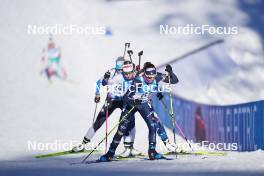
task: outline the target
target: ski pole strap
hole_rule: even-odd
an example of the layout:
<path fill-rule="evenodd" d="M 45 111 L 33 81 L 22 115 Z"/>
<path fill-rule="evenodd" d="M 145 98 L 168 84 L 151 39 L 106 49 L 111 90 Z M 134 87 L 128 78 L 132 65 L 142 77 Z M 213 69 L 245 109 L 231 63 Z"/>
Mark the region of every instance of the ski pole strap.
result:
<path fill-rule="evenodd" d="M 121 122 L 125 120 L 128 115 L 133 111 L 136 106 L 134 106 L 136 105 L 132 106 L 132 108 L 123 116 L 122 117 L 120 120 L 109 132 L 98 144 L 87 156 L 83 159 L 81 163 L 84 163 L 95 150 L 101 145 L 106 138 L 108 136 L 118 127 Z"/>

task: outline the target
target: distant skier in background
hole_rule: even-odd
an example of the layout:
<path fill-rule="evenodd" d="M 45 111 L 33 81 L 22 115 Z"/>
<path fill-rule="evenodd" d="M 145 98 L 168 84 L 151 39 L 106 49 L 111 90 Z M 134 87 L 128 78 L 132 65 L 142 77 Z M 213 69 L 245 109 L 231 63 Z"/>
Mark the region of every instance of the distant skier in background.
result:
<path fill-rule="evenodd" d="M 67 74 L 65 70 L 62 66 L 61 61 L 61 52 L 60 48 L 55 46 L 55 42 L 54 42 L 52 37 L 50 37 L 49 40 L 47 48 L 42 50 L 42 55 L 43 53 L 42 59 L 41 57 L 42 62 L 46 64 L 46 67 L 41 72 L 41 73 L 45 73 L 49 82 L 52 83 L 52 79 L 51 81 L 52 76 L 55 76 L 61 79 L 66 80 L 67 78 Z"/>

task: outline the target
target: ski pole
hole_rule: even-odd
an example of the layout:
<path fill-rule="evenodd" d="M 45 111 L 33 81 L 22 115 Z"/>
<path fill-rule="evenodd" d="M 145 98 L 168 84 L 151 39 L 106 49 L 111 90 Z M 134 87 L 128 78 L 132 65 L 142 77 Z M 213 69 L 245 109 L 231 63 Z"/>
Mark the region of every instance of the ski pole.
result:
<path fill-rule="evenodd" d="M 105 115 L 106 121 L 105 136 L 106 141 L 105 144 L 105 152 L 107 151 L 108 139 L 107 135 L 108 131 L 108 121 L 109 113 L 108 108 L 109 104 L 108 100 L 109 102 L 108 92 L 109 94 L 109 87 L 108 82 L 107 80 L 106 92 L 106 96 L 105 105 L 104 105 L 106 109 L 106 113 Z M 126 44 L 125 45 L 126 47 Z"/>
<path fill-rule="evenodd" d="M 93 125 L 94 123 L 96 114 L 97 108 L 98 103 L 96 103 L 94 114 L 93 119 Z"/>
<path fill-rule="evenodd" d="M 105 147 L 105 153 L 107 151 L 108 139 L 107 135 L 108 131 L 108 119 L 109 115 L 108 106 L 109 105 L 108 102 L 109 99 L 108 94 L 109 90 L 109 86 L 107 84 L 107 89 L 106 102 L 106 106 L 105 104 L 106 108 L 106 127 L 105 136 L 106 140 Z"/>
<path fill-rule="evenodd" d="M 139 69 L 140 71 L 141 63 L 141 57 L 143 54 L 143 50 L 138 53 L 139 59 Z"/>
<path fill-rule="evenodd" d="M 177 122 L 177 120 L 175 120 L 175 124 L 178 129 L 183 137 L 185 139 L 189 146 L 192 151 L 194 152 L 193 148 L 192 148 L 190 143 L 186 136 L 184 134 L 181 128 Z M 169 112 L 168 108 L 162 99 L 160 100 L 164 107 L 166 111 L 170 116 L 171 114 Z"/>
<path fill-rule="evenodd" d="M 133 50 L 129 50 L 126 52 L 130 55 L 129 56 L 131 63 L 133 63 L 131 55 L 133 55 Z"/>
<path fill-rule="evenodd" d="M 131 47 L 130 46 L 130 43 L 125 43 L 125 47 L 123 55 L 124 60 L 125 59 L 125 55 L 127 48 Z"/>
<path fill-rule="evenodd" d="M 170 111 L 172 123 L 173 132 L 174 138 L 174 143 L 176 143 L 176 135 L 174 123 L 175 123 L 174 114 L 173 109 L 172 94 L 171 86 L 171 82 L 170 73 L 168 76 L 169 81 L 170 93 Z"/>
<path fill-rule="evenodd" d="M 135 104 L 125 115 L 121 117 L 120 121 L 111 129 L 107 135 L 108 136 L 118 127 L 120 123 L 126 119 L 126 118 L 132 111 L 136 106 Z M 103 142 L 106 138 L 105 136 L 92 151 L 80 162 L 83 163 L 89 158 L 89 157 Z"/>
<path fill-rule="evenodd" d="M 106 99 L 106 125 L 105 136 L 106 140 L 105 147 L 105 153 L 107 151 L 108 137 L 107 138 L 108 128 L 108 114 L 109 116 L 108 109 L 108 96 Z"/>

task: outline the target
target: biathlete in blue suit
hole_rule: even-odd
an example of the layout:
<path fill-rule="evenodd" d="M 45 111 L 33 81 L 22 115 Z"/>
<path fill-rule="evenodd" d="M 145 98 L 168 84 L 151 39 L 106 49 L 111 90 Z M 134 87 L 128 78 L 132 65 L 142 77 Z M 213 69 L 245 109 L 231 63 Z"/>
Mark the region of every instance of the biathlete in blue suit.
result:
<path fill-rule="evenodd" d="M 169 77 L 165 74 L 160 73 L 156 71 L 156 67 L 149 62 L 145 64 L 143 74 L 136 77 L 133 82 L 124 96 L 124 101 L 125 105 L 120 118 L 126 117 L 122 119 L 118 127 L 118 129 L 113 139 L 109 149 L 107 153 L 99 158 L 100 161 L 110 161 L 113 159 L 116 150 L 120 142 L 123 135 L 126 134 L 129 129 L 129 126 L 134 119 L 134 115 L 137 111 L 140 113 L 147 125 L 149 132 L 148 138 L 149 142 L 148 155 L 151 160 L 156 159 L 160 159 L 164 156 L 156 152 L 156 130 L 157 122 L 156 124 L 154 113 L 151 102 L 151 94 L 159 92 L 158 82 L 162 81 L 166 83 L 177 84 L 178 80 L 177 76 L 173 73 L 171 65 L 167 65 L 165 71 L 169 72 Z M 133 107 L 134 109 L 129 113 L 129 112 Z"/>
<path fill-rule="evenodd" d="M 109 86 L 109 89 L 106 101 L 108 104 L 105 103 L 98 115 L 95 121 L 89 129 L 83 139 L 83 142 L 72 149 L 73 152 L 79 152 L 84 150 L 88 143 L 90 143 L 97 130 L 102 126 L 106 119 L 106 110 L 108 110 L 108 115 L 110 116 L 114 110 L 118 108 L 122 110 L 123 108 L 123 97 L 132 83 L 135 76 L 134 65 L 130 61 L 126 61 L 120 56 L 116 61 L 116 67 L 106 72 L 103 78 L 97 81 L 97 85 L 95 98 L 95 102 L 98 103 L 100 102 L 100 85 Z M 126 148 L 129 147 L 130 154 L 136 155 L 140 153 L 136 150 L 135 150 L 133 146 L 135 134 L 135 122 L 131 122 L 129 133 L 127 132 L 124 138 L 124 145 Z M 126 137 L 134 139 L 130 142 L 126 142 Z"/>

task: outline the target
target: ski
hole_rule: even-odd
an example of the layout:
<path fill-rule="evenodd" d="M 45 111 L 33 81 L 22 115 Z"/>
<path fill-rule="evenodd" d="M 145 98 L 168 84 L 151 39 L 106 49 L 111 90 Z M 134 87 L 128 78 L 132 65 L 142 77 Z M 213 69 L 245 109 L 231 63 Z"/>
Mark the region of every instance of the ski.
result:
<path fill-rule="evenodd" d="M 39 155 L 35 156 L 35 158 L 40 158 L 38 159 L 43 158 L 45 158 L 59 156 L 69 155 L 73 154 L 77 154 L 88 153 L 92 151 L 93 150 L 86 150 L 78 152 L 74 152 L 71 150 L 67 150 L 69 151 L 56 152 L 47 154 Z"/>
<path fill-rule="evenodd" d="M 128 161 L 131 160 L 140 161 L 153 160 L 151 161 L 156 160 L 174 160 L 174 158 L 167 157 L 163 155 L 162 156 L 161 158 L 157 159 L 149 159 L 148 156 L 144 155 L 136 155 L 138 156 L 130 157 L 123 157 L 119 158 L 121 157 L 117 157 L 114 159 L 119 161 L 122 160 Z"/>
<path fill-rule="evenodd" d="M 100 161 L 99 159 L 95 160 L 89 160 L 84 162 L 70 163 L 70 165 L 84 164 L 88 164 L 103 163 L 107 163 L 121 161 L 129 161 L 131 159 L 131 160 L 136 158 L 119 158 L 120 159 L 115 158 L 109 161 Z M 140 159 L 139 157 L 138 159 Z"/>
<path fill-rule="evenodd" d="M 197 151 L 193 152 L 176 152 L 178 153 L 172 152 L 168 152 L 163 155 L 169 156 L 167 155 L 176 155 L 174 154 L 181 155 L 204 155 L 219 156 L 224 156 L 228 154 L 225 152 L 214 152 L 210 151 L 212 152 L 202 151 Z"/>
<path fill-rule="evenodd" d="M 117 159 L 133 159 L 141 157 L 147 157 L 147 156 L 141 153 L 140 154 L 131 156 L 125 156 L 127 157 L 120 156 L 120 155 L 115 158 Z"/>
<path fill-rule="evenodd" d="M 164 157 L 163 157 L 159 159 L 154 159 L 157 160 L 174 160 L 174 158 Z M 154 161 L 152 159 L 147 159 L 145 160 L 149 160 Z"/>
<path fill-rule="evenodd" d="M 146 161 L 150 160 L 148 161 L 159 160 L 174 160 L 173 158 L 169 158 L 164 156 L 162 158 L 158 159 L 154 159 L 144 158 L 146 157 L 142 158 L 138 157 L 130 158 L 123 158 L 115 159 L 108 161 L 104 161 L 96 160 L 86 161 L 85 164 L 89 164 L 102 163 L 118 162 L 119 161 L 134 161 L 132 160 L 137 161 Z"/>
<path fill-rule="evenodd" d="M 69 164 L 71 165 L 82 164 L 89 164 L 104 163 L 118 162 L 121 161 L 146 161 L 161 160 L 174 160 L 174 158 L 170 158 L 165 156 L 160 157 L 162 158 L 156 159 L 148 159 L 150 158 L 143 156 L 145 157 L 134 156 L 136 157 L 116 157 L 113 159 L 109 161 L 100 161 L 99 159 L 95 160 L 91 160 L 83 162 L 73 163 Z"/>
<path fill-rule="evenodd" d="M 152 161 L 157 160 L 174 160 L 176 158 L 165 157 L 167 156 L 162 155 L 162 157 L 158 159 L 157 159 L 144 158 L 144 160 L 148 160 Z"/>
<path fill-rule="evenodd" d="M 113 159 L 109 161 L 100 161 L 99 159 L 97 160 L 93 160 L 87 161 L 83 164 L 89 164 L 102 163 L 108 163 L 112 162 L 123 161 L 118 159 Z"/>

